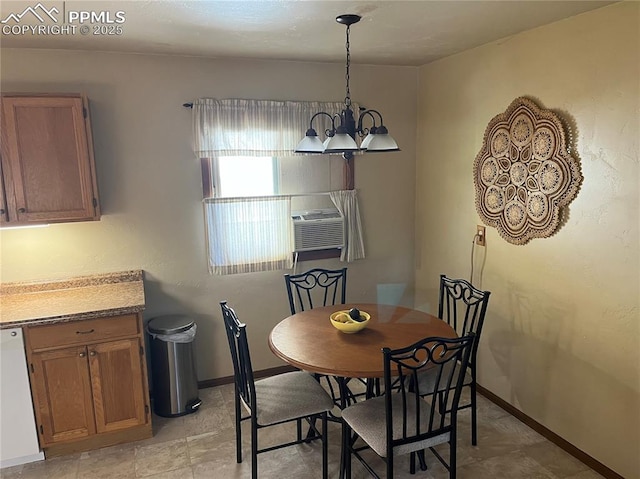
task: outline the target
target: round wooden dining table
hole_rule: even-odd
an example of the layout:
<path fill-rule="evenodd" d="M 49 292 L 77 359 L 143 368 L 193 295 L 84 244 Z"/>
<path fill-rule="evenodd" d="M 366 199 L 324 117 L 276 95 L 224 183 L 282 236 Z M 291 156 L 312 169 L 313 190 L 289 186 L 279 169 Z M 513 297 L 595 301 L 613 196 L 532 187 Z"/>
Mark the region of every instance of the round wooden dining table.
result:
<path fill-rule="evenodd" d="M 339 387 L 339 397 L 334 397 L 334 401 L 341 410 L 355 401 L 357 396 L 351 392 L 348 384 L 352 377 L 365 380 L 384 377 L 383 347 L 396 349 L 407 346 L 427 337 L 438 337 L 453 338 L 457 337 L 455 330 L 445 322 L 430 314 L 421 311 L 393 305 L 353 303 L 315 308 L 299 312 L 284 319 L 273 328 L 269 337 L 269 347 L 275 355 L 291 365 L 309 372 L 333 376 Z M 370 314 L 371 318 L 364 329 L 352 334 L 341 332 L 332 325 L 329 318 L 333 312 L 350 309 L 355 308 Z M 341 448 L 339 478 L 345 478 L 345 448 Z M 367 387 L 366 397 L 370 397 L 375 381 L 366 381 Z M 342 444 L 349 440 L 342 428 Z"/>
<path fill-rule="evenodd" d="M 435 316 L 421 311 L 393 305 L 353 303 L 315 308 L 297 313 L 284 319 L 273 328 L 269 337 L 269 347 L 275 355 L 291 365 L 306 371 L 345 378 L 381 378 L 384 374 L 382 348 L 387 347 L 394 349 L 408 346 L 426 337 L 438 337 L 453 338 L 457 337 L 455 330 L 445 322 Z M 370 314 L 371 318 L 366 328 L 356 333 L 349 334 L 339 331 L 331 324 L 329 317 L 332 312 L 356 308 Z"/>

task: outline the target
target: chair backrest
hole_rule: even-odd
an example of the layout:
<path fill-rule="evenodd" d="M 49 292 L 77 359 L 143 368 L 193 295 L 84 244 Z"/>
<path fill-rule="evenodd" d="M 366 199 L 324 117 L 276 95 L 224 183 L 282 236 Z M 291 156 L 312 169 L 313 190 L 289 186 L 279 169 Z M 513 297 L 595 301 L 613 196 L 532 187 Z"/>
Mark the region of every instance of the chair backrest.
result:
<path fill-rule="evenodd" d="M 253 373 L 246 332 L 246 325 L 240 322 L 234 310 L 228 306 L 226 301 L 220 302 L 226 332 L 229 344 L 234 371 L 234 379 L 236 390 L 248 408 L 253 412 L 256 399 Z"/>
<path fill-rule="evenodd" d="M 490 292 L 477 289 L 465 279 L 451 279 L 442 274 L 440 278 L 440 288 L 438 317 L 444 320 L 455 329 L 459 336 L 464 336 L 470 333 L 475 333 L 475 340 L 471 355 L 470 362 L 474 363 L 487 308 Z"/>
<path fill-rule="evenodd" d="M 394 350 L 383 348 L 385 392 L 385 401 L 387 457 L 391 457 L 395 447 L 404 447 L 406 452 L 413 450 L 410 445 L 416 443 L 423 443 L 418 449 L 425 449 L 424 441 L 442 434 L 455 432 L 457 413 L 464 377 L 474 340 L 474 333 L 467 336 L 453 339 L 435 337 L 425 338 L 407 347 Z M 427 371 L 435 376 L 435 381 L 425 382 L 419 380 L 419 376 Z M 442 410 L 436 392 L 443 394 L 442 402 L 448 406 Z M 430 402 L 423 400 L 423 396 L 431 397 Z"/>
<path fill-rule="evenodd" d="M 291 314 L 316 307 L 338 304 L 345 304 L 346 298 L 346 280 L 347 268 L 343 268 L 339 270 L 331 270 L 317 268 L 295 275 L 284 274 L 284 277 L 290 306 Z"/>

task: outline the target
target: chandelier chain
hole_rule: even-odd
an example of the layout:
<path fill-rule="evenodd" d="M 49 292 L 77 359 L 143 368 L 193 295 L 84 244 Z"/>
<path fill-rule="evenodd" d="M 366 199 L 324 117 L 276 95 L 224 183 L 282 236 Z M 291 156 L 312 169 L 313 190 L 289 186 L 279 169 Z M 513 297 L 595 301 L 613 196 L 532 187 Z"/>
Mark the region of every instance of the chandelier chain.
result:
<path fill-rule="evenodd" d="M 346 82 L 346 90 L 345 105 L 350 108 L 351 104 L 350 91 L 350 40 L 349 42 L 350 25 L 347 25 L 346 30 L 346 72 L 345 76 Z"/>

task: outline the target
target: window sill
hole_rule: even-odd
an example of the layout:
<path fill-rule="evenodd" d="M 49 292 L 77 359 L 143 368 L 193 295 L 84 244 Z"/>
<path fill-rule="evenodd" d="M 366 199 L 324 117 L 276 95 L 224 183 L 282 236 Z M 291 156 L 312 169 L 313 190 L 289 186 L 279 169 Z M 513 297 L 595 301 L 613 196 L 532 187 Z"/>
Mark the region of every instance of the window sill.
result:
<path fill-rule="evenodd" d="M 337 248 L 332 249 L 318 250 L 312 251 L 308 251 L 298 252 L 297 255 L 297 262 L 306 261 L 324 259 L 339 258 L 341 254 L 341 249 Z M 294 260 L 296 254 L 294 252 Z"/>

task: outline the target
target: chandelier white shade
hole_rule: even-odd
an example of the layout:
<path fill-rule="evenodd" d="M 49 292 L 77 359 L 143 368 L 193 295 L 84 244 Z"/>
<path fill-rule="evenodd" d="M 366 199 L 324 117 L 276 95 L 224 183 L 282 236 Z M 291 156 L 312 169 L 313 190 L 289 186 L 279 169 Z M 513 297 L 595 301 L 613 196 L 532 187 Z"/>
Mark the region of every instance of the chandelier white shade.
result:
<path fill-rule="evenodd" d="M 325 147 L 324 153 L 341 153 L 347 151 L 353 152 L 358 151 L 359 147 L 353 138 L 348 134 L 346 130 L 342 132 L 339 127 L 338 130 L 334 136 L 329 136 L 326 141 L 326 145 L 322 145 Z"/>
<path fill-rule="evenodd" d="M 400 150 L 396 142 L 388 133 L 386 127 L 382 126 L 380 128 L 372 127 L 360 146 L 361 150 L 365 150 L 369 152 L 375 152 L 396 151 Z"/>
<path fill-rule="evenodd" d="M 347 14 L 336 17 L 338 23 L 346 25 L 346 96 L 344 102 L 344 107 L 341 112 L 332 114 L 322 111 L 316 113 L 312 116 L 305 136 L 298 144 L 294 151 L 298 153 L 333 154 L 342 154 L 345 159 L 351 159 L 356 152 L 381 152 L 398 151 L 399 147 L 384 125 L 382 116 L 377 110 L 361 109 L 356 120 L 352 106 L 349 83 L 350 77 L 350 44 L 349 40 L 350 26 L 361 19 L 360 15 Z M 327 117 L 332 125 L 324 131 L 325 139 L 320 138 L 313 125 L 315 119 L 320 116 Z M 365 120 L 370 121 L 372 126 L 365 126 Z M 356 141 L 364 138 L 360 144 Z"/>

